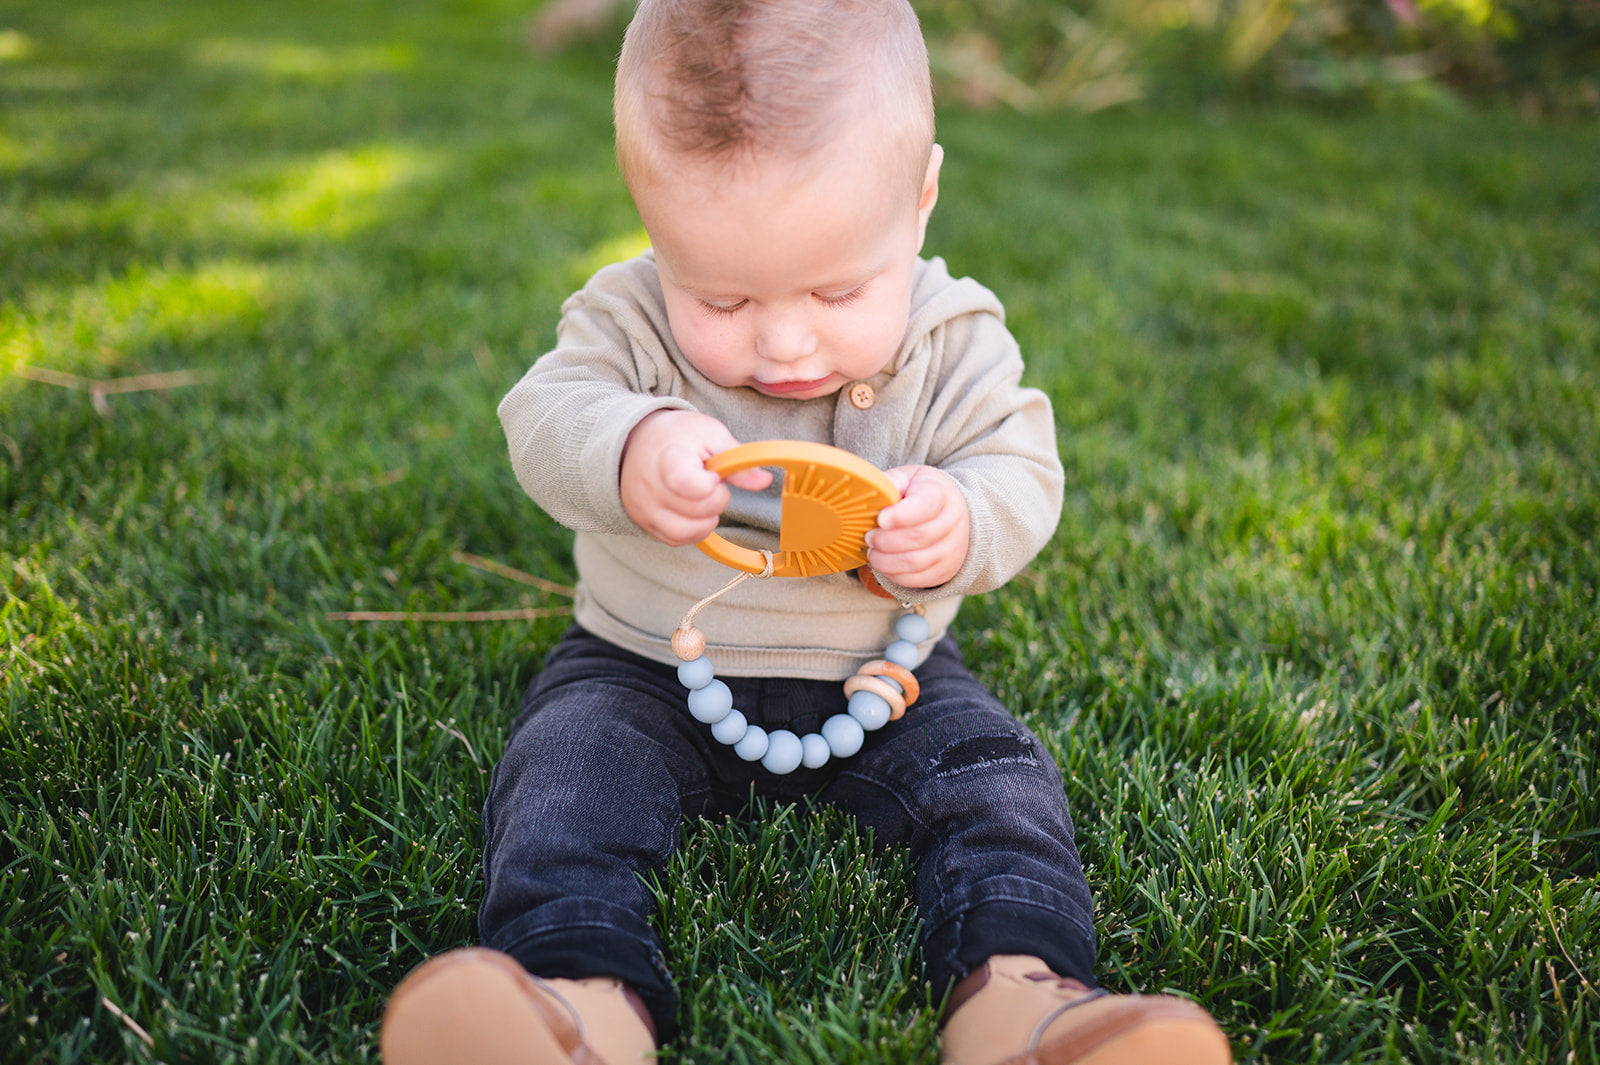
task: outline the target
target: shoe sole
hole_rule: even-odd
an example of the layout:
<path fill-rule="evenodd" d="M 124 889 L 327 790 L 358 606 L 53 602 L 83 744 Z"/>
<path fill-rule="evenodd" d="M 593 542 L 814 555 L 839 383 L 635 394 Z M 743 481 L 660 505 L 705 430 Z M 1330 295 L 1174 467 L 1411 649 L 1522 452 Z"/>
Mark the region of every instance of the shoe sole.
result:
<path fill-rule="evenodd" d="M 384 1065 L 588 1065 L 598 1060 L 584 1048 L 575 1028 L 557 1003 L 510 957 L 484 948 L 465 948 L 432 958 L 411 972 L 390 997 L 381 1028 L 380 1051 Z"/>

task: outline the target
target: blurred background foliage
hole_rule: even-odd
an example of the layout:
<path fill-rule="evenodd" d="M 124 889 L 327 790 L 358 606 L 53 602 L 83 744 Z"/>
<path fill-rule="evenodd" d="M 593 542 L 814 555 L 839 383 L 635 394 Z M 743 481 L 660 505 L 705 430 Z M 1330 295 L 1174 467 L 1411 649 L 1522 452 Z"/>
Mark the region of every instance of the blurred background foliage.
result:
<path fill-rule="evenodd" d="M 1454 109 L 1477 102 L 1513 105 L 1534 116 L 1600 115 L 1600 0 L 914 0 L 927 30 L 934 64 L 947 94 L 976 106 L 1008 106 L 1027 111 L 1066 109 L 1090 111 L 1141 101 L 1165 103 L 1291 96 L 1340 105 L 1419 105 Z"/>

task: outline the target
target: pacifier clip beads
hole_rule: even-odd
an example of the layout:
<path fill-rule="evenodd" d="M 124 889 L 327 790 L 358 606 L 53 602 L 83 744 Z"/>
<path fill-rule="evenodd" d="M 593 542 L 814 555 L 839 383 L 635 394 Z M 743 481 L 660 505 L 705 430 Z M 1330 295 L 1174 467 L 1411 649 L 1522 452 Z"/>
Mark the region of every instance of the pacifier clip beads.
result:
<path fill-rule="evenodd" d="M 846 758 L 860 751 L 867 734 L 899 718 L 920 694 L 913 672 L 920 659 L 919 645 L 929 637 L 932 627 L 917 607 L 896 620 L 895 637 L 879 659 L 869 662 L 844 682 L 848 709 L 825 720 L 819 731 L 800 736 L 787 729 L 767 730 L 752 724 L 734 705 L 730 688 L 716 677 L 703 634 L 692 624 L 695 613 L 749 577 L 813 577 L 855 569 L 867 575 L 865 534 L 875 526 L 879 511 L 899 500 L 899 491 L 882 471 L 853 453 L 815 442 L 778 440 L 744 444 L 710 457 L 705 467 L 721 476 L 756 466 L 774 466 L 784 471 L 778 552 L 740 547 L 714 533 L 697 545 L 704 554 L 740 572 L 730 583 L 690 608 L 670 640 L 674 654 L 681 660 L 677 675 L 688 691 L 689 712 L 743 760 L 760 763 L 772 774 L 785 775 L 801 767 L 818 769 L 832 758 Z"/>
<path fill-rule="evenodd" d="M 757 762 L 774 775 L 786 775 L 799 768 L 818 769 L 834 758 L 846 758 L 858 753 L 865 741 L 865 734 L 900 718 L 919 695 L 920 687 L 912 671 L 920 660 L 919 644 L 930 636 L 930 624 L 922 614 L 910 610 L 895 621 L 895 639 L 887 645 L 882 658 L 868 662 L 843 683 L 848 707 L 824 721 L 819 731 L 800 736 L 785 728 L 769 731 L 747 721 L 746 715 L 734 707 L 732 693 L 726 683 L 716 678 L 713 663 L 706 654 L 704 635 L 692 625 L 692 613 L 672 636 L 673 651 L 681 660 L 676 674 L 689 693 L 687 699 L 690 715 L 709 727 L 714 739 L 731 747 L 744 761 Z"/>

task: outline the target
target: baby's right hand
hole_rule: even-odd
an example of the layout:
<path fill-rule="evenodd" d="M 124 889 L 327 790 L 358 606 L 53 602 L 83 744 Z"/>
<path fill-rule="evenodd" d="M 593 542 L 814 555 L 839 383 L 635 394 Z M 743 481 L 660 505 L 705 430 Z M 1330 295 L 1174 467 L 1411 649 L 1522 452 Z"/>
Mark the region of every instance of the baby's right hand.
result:
<path fill-rule="evenodd" d="M 739 443 L 720 421 L 694 411 L 668 410 L 651 413 L 632 430 L 625 445 L 620 474 L 621 503 L 632 520 L 653 537 L 675 547 L 695 543 L 714 532 L 730 499 L 728 484 L 754 491 L 765 489 L 773 480 L 770 472 L 760 467 L 731 474 L 726 482 L 703 465 L 708 458 Z"/>

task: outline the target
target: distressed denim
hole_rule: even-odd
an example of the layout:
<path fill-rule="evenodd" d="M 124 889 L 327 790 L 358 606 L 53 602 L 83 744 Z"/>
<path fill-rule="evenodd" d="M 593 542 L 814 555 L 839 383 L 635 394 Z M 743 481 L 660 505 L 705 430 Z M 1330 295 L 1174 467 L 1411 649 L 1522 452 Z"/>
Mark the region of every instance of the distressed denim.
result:
<path fill-rule="evenodd" d="M 689 715 L 674 667 L 642 659 L 576 628 L 554 649 L 526 694 L 484 804 L 486 890 L 478 918 L 482 939 L 538 974 L 553 977 L 613 976 L 639 991 L 664 1037 L 672 1033 L 678 997 L 651 923 L 654 901 L 640 874 L 662 867 L 678 844 L 682 818 L 739 812 L 752 795 L 838 806 L 872 829 L 879 845 L 908 847 L 912 859 L 927 978 L 938 994 L 994 954 L 1039 955 L 1057 972 L 1093 986 L 1094 940 L 1091 896 L 1082 871 L 1058 768 L 1040 744 L 964 667 L 953 639 L 944 639 L 917 672 L 922 694 L 903 718 L 869 734 L 859 754 L 780 777 L 740 758 Z M 754 724 L 806 734 L 845 706 L 839 682 L 725 677 L 737 706 Z"/>

